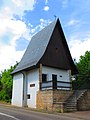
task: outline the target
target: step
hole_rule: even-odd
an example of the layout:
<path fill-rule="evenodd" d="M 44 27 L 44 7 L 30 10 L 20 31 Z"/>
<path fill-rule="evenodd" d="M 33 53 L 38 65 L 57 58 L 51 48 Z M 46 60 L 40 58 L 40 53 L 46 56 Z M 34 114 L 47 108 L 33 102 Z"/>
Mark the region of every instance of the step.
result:
<path fill-rule="evenodd" d="M 77 108 L 76 106 L 66 106 L 67 109 L 72 109 L 70 108 L 74 109 L 78 109 Z"/>
<path fill-rule="evenodd" d="M 67 104 L 66 107 L 78 107 L 75 105 Z"/>
<path fill-rule="evenodd" d="M 69 111 L 77 111 L 77 101 L 81 96 L 82 98 L 86 90 L 81 90 L 79 91 L 75 91 L 71 97 L 69 97 L 69 98 L 66 102 L 65 107 L 66 105 L 66 110 Z"/>
<path fill-rule="evenodd" d="M 70 101 L 65 104 L 68 105 L 66 104 L 71 104 L 74 105 L 72 104 L 76 105 L 78 103 L 76 102 L 72 102 Z"/>
<path fill-rule="evenodd" d="M 70 110 L 68 109 L 72 110 L 77 110 L 77 108 L 69 107 L 65 109 Z"/>
<path fill-rule="evenodd" d="M 76 109 L 67 109 L 67 112 L 76 111 L 78 110 Z"/>
<path fill-rule="evenodd" d="M 73 103 L 77 103 L 77 101 L 75 100 L 68 100 L 67 103 L 69 102 L 70 104 L 70 102 Z"/>

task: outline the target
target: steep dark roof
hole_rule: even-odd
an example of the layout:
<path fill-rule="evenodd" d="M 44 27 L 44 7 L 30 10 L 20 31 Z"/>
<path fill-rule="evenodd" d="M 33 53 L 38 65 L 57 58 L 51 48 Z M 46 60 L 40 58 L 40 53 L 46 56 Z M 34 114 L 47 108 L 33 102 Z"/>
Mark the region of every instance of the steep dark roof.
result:
<path fill-rule="evenodd" d="M 60 31 L 58 31 L 62 33 L 60 33 L 62 38 L 63 40 L 64 38 L 64 43 L 63 41 L 64 49 L 65 47 L 64 53 L 68 55 L 64 55 L 64 57 L 65 59 L 62 58 L 61 61 L 69 61 L 65 63 L 69 65 L 66 65 L 64 68 L 64 65 L 61 65 L 61 67 L 60 66 L 60 63 L 59 66 L 55 64 L 54 66 L 52 64 L 52 68 L 53 67 L 61 68 L 63 69 L 67 69 L 71 68 L 73 73 L 77 72 L 77 71 L 74 64 L 69 51 L 68 46 L 65 39 L 60 23 L 58 18 L 57 20 L 56 20 L 48 25 L 48 26 L 43 29 L 35 35 L 32 38 L 27 48 L 25 53 L 22 58 L 20 62 L 16 68 L 12 73 L 13 74 L 27 69 L 35 66 L 39 63 L 40 63 L 44 64 L 45 62 L 44 60 L 44 63 L 42 59 L 45 58 L 46 61 L 47 57 L 44 57 L 49 44 L 53 35 L 54 29 L 55 31 L 56 26 L 59 26 Z M 49 65 L 49 63 L 47 64 L 46 65 L 51 66 L 51 65 Z M 60 55 L 59 58 L 60 60 Z M 47 60 L 46 62 L 48 62 Z M 57 62 L 56 60 L 55 62 Z"/>

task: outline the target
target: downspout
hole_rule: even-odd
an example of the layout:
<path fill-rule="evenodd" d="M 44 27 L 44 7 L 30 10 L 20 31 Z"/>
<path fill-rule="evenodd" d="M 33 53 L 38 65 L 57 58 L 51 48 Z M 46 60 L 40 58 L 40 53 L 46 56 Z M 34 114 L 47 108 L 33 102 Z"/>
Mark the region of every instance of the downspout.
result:
<path fill-rule="evenodd" d="M 27 105 L 27 85 L 26 72 L 24 71 L 20 72 L 23 74 L 23 107 L 26 107 Z"/>
<path fill-rule="evenodd" d="M 39 92 L 41 89 L 42 77 L 42 64 L 40 64 L 39 71 Z"/>

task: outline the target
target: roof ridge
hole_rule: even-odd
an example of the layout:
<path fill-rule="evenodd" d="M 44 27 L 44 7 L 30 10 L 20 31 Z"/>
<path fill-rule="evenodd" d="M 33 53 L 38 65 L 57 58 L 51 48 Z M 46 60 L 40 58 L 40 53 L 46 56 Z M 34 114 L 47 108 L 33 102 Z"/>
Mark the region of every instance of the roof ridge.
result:
<path fill-rule="evenodd" d="M 43 28 L 35 34 L 32 36 L 32 38 L 40 32 L 47 28 L 48 27 L 52 24 L 55 23 L 56 26 L 56 24 L 59 19 L 58 17 L 57 19 L 56 19 Z"/>

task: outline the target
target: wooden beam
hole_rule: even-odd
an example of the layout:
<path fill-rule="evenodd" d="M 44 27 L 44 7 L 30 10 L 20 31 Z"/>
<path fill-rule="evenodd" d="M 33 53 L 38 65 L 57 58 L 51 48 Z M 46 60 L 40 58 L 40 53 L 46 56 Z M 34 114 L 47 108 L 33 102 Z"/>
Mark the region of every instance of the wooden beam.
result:
<path fill-rule="evenodd" d="M 42 64 L 40 64 L 39 71 L 39 90 L 41 90 L 42 77 Z"/>

